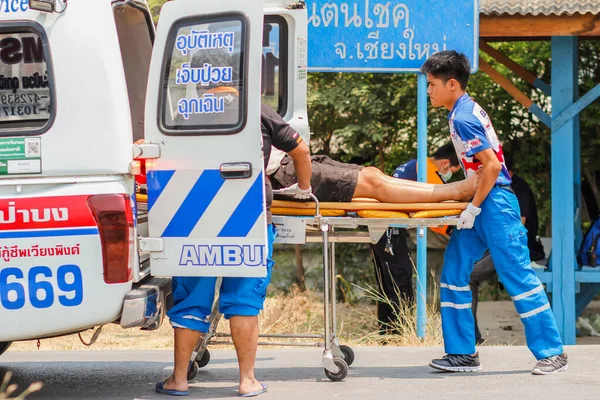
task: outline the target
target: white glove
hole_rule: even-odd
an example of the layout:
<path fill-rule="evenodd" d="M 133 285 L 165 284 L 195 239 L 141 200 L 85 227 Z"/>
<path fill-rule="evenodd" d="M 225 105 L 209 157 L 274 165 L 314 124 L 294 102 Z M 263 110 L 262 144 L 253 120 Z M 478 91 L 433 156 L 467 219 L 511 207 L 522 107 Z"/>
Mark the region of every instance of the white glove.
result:
<path fill-rule="evenodd" d="M 296 198 L 299 199 L 311 199 L 310 194 L 312 194 L 312 189 L 309 185 L 309 188 L 304 190 L 300 188 L 299 189 L 298 183 L 296 183 L 288 187 L 278 190 L 278 194 L 291 195 Z"/>
<path fill-rule="evenodd" d="M 474 225 L 475 218 L 481 213 L 481 208 L 476 207 L 471 203 L 469 203 L 466 209 L 461 213 L 457 226 L 457 230 L 464 229 L 472 229 Z"/>

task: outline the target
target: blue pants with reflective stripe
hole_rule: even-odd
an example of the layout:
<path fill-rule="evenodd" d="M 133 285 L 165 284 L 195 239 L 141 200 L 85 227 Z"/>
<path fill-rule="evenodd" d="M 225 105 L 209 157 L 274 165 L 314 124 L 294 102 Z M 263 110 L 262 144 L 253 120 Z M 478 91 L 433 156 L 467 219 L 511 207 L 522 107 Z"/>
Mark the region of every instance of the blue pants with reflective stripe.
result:
<path fill-rule="evenodd" d="M 214 301 L 217 279 L 216 277 L 172 277 L 174 305 L 167 314 L 173 327 L 190 329 L 206 333 L 210 326 L 209 319 Z M 234 316 L 257 316 L 262 309 L 266 295 L 267 287 L 270 282 L 272 270 L 274 263 L 272 259 L 273 245 L 276 233 L 275 226 L 271 224 L 267 226 L 268 239 L 267 276 L 262 278 L 223 277 L 221 285 L 219 299 L 219 311 L 228 319 Z"/>
<path fill-rule="evenodd" d="M 482 212 L 476 217 L 473 229 L 454 230 L 445 253 L 441 281 L 441 306 L 442 322 L 445 350 L 447 354 L 475 354 L 474 318 L 472 314 L 471 305 L 472 300 L 469 282 L 474 263 L 480 259 L 488 248 L 499 277 L 513 301 L 523 323 L 528 347 L 538 360 L 563 353 L 563 347 L 554 316 L 542 285 L 531 267 L 529 251 L 527 245 L 527 232 L 521 221 L 519 206 L 515 194 L 503 188 L 494 187 L 481 206 Z"/>

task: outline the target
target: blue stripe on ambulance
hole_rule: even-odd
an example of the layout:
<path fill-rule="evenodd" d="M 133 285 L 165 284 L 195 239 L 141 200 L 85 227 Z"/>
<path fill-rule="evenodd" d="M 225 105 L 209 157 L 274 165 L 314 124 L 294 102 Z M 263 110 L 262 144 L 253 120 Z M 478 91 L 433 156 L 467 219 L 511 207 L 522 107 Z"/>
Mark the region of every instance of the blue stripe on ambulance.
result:
<path fill-rule="evenodd" d="M 223 187 L 225 183 L 219 170 L 204 170 L 189 192 L 161 235 L 163 237 L 189 237 L 191 233 L 219 192 Z M 263 188 L 264 184 L 262 171 L 257 176 L 254 182 L 239 203 L 219 233 L 217 237 L 247 237 L 250 232 L 263 212 Z M 148 180 L 149 208 L 154 205 L 173 176 L 176 171 L 167 170 L 163 171 L 153 171 L 148 174 Z"/>
<path fill-rule="evenodd" d="M 150 211 L 154 205 L 164 189 L 167 185 L 171 179 L 175 172 L 174 170 L 152 170 L 148 171 L 147 178 L 148 202 L 148 211 Z"/>
<path fill-rule="evenodd" d="M 263 187 L 264 183 L 262 177 L 262 171 L 253 184 L 218 235 L 218 237 L 246 237 L 249 233 L 264 210 L 262 206 L 263 200 Z"/>
<path fill-rule="evenodd" d="M 222 177 L 219 170 L 204 170 L 192 188 L 161 236 L 164 237 L 189 237 L 193 229 L 217 194 L 223 185 L 225 181 Z"/>

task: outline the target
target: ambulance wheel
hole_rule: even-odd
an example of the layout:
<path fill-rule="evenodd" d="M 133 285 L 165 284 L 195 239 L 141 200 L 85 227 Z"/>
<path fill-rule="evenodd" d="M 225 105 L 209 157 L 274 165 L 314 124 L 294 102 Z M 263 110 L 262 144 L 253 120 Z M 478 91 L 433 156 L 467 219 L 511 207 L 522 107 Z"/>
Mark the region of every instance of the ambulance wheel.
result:
<path fill-rule="evenodd" d="M 353 364 L 355 357 L 355 355 L 351 347 L 344 345 L 340 345 L 340 349 L 344 355 L 344 361 L 346 362 L 347 366 L 351 366 Z"/>
<path fill-rule="evenodd" d="M 9 350 L 8 349 L 12 343 L 13 342 L 0 342 L 0 355 L 2 355 L 5 351 Z"/>
<path fill-rule="evenodd" d="M 193 362 L 192 362 L 188 368 L 188 372 L 187 377 L 188 381 L 190 381 L 194 379 L 197 376 L 199 368 L 197 362 L 195 361 Z"/>
<path fill-rule="evenodd" d="M 326 369 L 324 371 L 326 376 L 332 381 L 336 382 L 344 380 L 347 376 L 348 372 L 348 366 L 345 361 L 339 358 L 335 358 L 333 359 L 334 363 L 338 369 L 338 372 L 336 373 L 331 372 Z"/>
<path fill-rule="evenodd" d="M 195 360 L 198 366 L 198 368 L 202 368 L 209 364 L 210 360 L 210 354 L 207 348 L 203 353 L 202 356 L 197 356 Z"/>

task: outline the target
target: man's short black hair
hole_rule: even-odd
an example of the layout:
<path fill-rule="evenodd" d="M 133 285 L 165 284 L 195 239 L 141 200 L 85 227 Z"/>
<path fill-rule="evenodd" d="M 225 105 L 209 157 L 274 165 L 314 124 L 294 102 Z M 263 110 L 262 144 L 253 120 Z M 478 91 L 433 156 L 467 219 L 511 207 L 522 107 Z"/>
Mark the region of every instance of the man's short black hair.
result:
<path fill-rule="evenodd" d="M 457 155 L 453 145 L 451 142 L 449 142 L 442 146 L 435 152 L 432 155 L 433 158 L 439 160 L 449 160 L 452 167 L 460 166 Z"/>
<path fill-rule="evenodd" d="M 465 90 L 469 81 L 470 75 L 470 63 L 466 55 L 452 50 L 454 51 L 444 51 L 433 54 L 432 56 L 428 58 L 421 68 L 421 72 L 425 74 L 429 73 L 446 83 L 449 79 L 454 79 L 458 81 L 462 89 Z"/>

